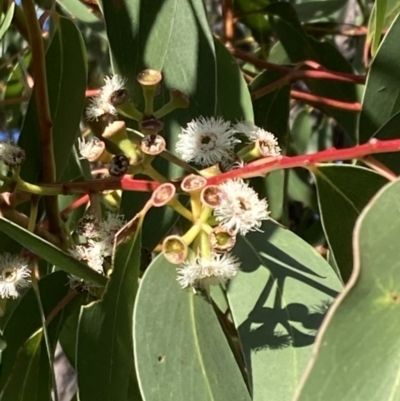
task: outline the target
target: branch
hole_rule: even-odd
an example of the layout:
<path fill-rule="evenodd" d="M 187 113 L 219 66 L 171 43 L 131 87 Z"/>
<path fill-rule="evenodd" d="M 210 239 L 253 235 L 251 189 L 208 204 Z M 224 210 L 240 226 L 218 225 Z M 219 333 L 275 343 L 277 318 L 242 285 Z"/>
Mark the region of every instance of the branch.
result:
<path fill-rule="evenodd" d="M 224 37 L 225 45 L 229 48 L 233 47 L 234 41 L 234 18 L 233 13 L 232 0 L 222 0 L 223 28 L 224 26 Z"/>
<path fill-rule="evenodd" d="M 275 170 L 302 167 L 312 169 L 312 166 L 322 162 L 326 162 L 356 159 L 362 159 L 366 156 L 371 154 L 382 153 L 396 152 L 400 151 L 400 139 L 388 140 L 378 140 L 373 137 L 370 141 L 364 144 L 344 149 L 338 149 L 332 148 L 316 153 L 289 157 L 287 156 L 280 156 L 275 158 L 271 157 L 260 159 L 248 164 L 241 168 L 230 171 L 208 179 L 208 185 L 215 185 L 227 180 L 237 178 L 250 178 L 260 176 L 264 176 L 268 173 Z"/>
<path fill-rule="evenodd" d="M 291 97 L 294 99 L 306 102 L 318 108 L 326 106 L 344 110 L 351 112 L 360 112 L 362 107 L 359 102 L 346 102 L 340 101 L 333 99 L 319 96 L 312 94 L 294 90 L 291 90 Z"/>
<path fill-rule="evenodd" d="M 286 74 L 291 74 L 292 79 L 327 79 L 358 84 L 364 84 L 366 79 L 365 77 L 356 75 L 328 70 L 326 68 L 314 61 L 305 61 L 297 64 L 297 68 L 293 68 L 259 59 L 238 49 L 229 49 L 233 56 L 250 63 L 257 67 Z M 307 66 L 313 68 L 313 70 L 300 70 L 300 66 Z"/>
<path fill-rule="evenodd" d="M 42 162 L 42 177 L 44 182 L 49 183 L 55 182 L 56 178 L 55 164 L 53 148 L 53 135 L 52 131 L 53 125 L 50 112 L 45 60 L 45 55 L 41 30 L 37 18 L 34 0 L 22 0 L 22 3 L 26 21 L 32 53 L 33 72 L 35 87 L 35 93 L 40 130 L 40 138 Z M 49 221 L 49 231 L 57 235 L 62 239 L 64 237 L 60 222 L 57 197 L 46 197 L 45 202 L 46 213 Z"/>

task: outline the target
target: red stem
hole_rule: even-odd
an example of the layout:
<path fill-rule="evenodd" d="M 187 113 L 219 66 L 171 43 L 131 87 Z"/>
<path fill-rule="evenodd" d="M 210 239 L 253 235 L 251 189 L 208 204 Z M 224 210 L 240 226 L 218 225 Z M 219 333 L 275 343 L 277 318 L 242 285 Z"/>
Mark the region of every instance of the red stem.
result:
<path fill-rule="evenodd" d="M 331 79 L 351 83 L 364 84 L 366 80 L 364 76 L 332 71 L 327 69 L 315 61 L 307 60 L 297 64 L 298 67 L 304 65 L 313 69 L 313 71 L 305 70 L 301 70 L 297 68 L 293 68 L 259 59 L 238 49 L 229 49 L 233 56 L 250 63 L 257 67 L 288 74 L 289 73 L 294 75 L 298 79 L 305 79 L 309 78 L 316 79 Z"/>
<path fill-rule="evenodd" d="M 66 215 L 83 205 L 84 205 L 89 202 L 89 195 L 85 194 L 73 202 L 60 212 L 61 215 Z"/>
<path fill-rule="evenodd" d="M 242 167 L 219 175 L 208 180 L 208 185 L 216 185 L 228 179 L 241 178 L 248 178 L 265 175 L 269 172 L 279 169 L 285 169 L 299 167 L 309 168 L 318 163 L 343 160 L 358 159 L 362 158 L 369 154 L 395 152 L 400 151 L 400 139 L 388 140 L 378 140 L 373 138 L 368 142 L 364 144 L 344 149 L 338 149 L 332 148 L 316 153 L 289 157 L 287 156 L 282 156 L 275 158 L 271 157 L 257 160 Z"/>
<path fill-rule="evenodd" d="M 362 107 L 359 102 L 344 102 L 329 98 L 319 96 L 312 94 L 294 90 L 291 90 L 291 97 L 294 99 L 306 102 L 315 106 L 327 106 L 331 107 L 345 110 L 351 112 L 360 112 Z"/>

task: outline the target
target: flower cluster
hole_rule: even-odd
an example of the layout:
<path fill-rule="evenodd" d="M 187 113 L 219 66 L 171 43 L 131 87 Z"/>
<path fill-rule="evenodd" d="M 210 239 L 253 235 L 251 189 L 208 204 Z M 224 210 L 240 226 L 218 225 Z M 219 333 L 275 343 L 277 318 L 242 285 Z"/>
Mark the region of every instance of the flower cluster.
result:
<path fill-rule="evenodd" d="M 79 234 L 86 236 L 87 240 L 85 244 L 76 246 L 69 250 L 70 254 L 78 260 L 86 262 L 89 267 L 101 274 L 104 274 L 103 266 L 105 258 L 112 255 L 115 235 L 122 228 L 125 223 L 123 216 L 110 213 L 108 213 L 105 220 L 100 223 L 90 212 L 81 219 L 78 224 Z M 84 282 L 81 278 L 71 275 L 69 276 L 71 288 L 77 289 L 94 294 L 97 287 L 91 283 Z"/>
<path fill-rule="evenodd" d="M 208 258 L 202 258 L 198 256 L 192 261 L 185 262 L 182 267 L 178 268 L 177 272 L 178 276 L 177 279 L 182 288 L 194 287 L 206 288 L 211 285 L 216 285 L 223 284 L 227 281 L 235 276 L 239 270 L 240 262 L 233 256 L 227 253 L 221 254 L 214 253 Z"/>
<path fill-rule="evenodd" d="M 30 272 L 27 261 L 21 257 L 7 253 L 0 255 L 0 298 L 18 298 L 20 295 L 19 290 L 30 286 Z"/>
<path fill-rule="evenodd" d="M 201 227 L 207 227 L 204 233 L 199 233 L 204 236 L 205 232 L 210 232 L 208 240 L 198 241 L 196 247 L 191 254 L 197 255 L 184 261 L 178 269 L 178 275 L 177 280 L 182 287 L 205 288 L 211 285 L 222 284 L 236 275 L 239 269 L 240 262 L 228 252 L 235 246 L 235 238 L 238 234 L 245 235 L 251 231 L 259 231 L 263 220 L 269 219 L 268 202 L 264 199 L 259 199 L 257 193 L 246 183 L 241 178 L 227 181 L 216 187 L 204 186 L 201 193 L 202 208 L 203 212 L 199 214 L 199 219 L 206 215 L 207 209 L 213 209 L 214 218 L 207 218 L 207 223 L 203 222 Z M 180 241 L 178 236 L 170 236 L 168 241 L 163 242 L 171 245 L 164 247 L 164 256 L 173 263 L 181 263 L 186 257 L 187 253 L 185 241 L 190 238 L 187 233 Z M 192 204 L 196 197 L 192 196 Z M 196 182 L 194 175 L 192 181 Z"/>
<path fill-rule="evenodd" d="M 269 213 L 267 209 L 269 205 L 265 199 L 260 200 L 256 192 L 241 179 L 229 180 L 220 185 L 220 201 L 213 211 L 217 221 L 225 228 L 241 235 L 246 235 L 249 231 L 253 231 L 259 229 L 262 220 L 268 219 Z"/>
<path fill-rule="evenodd" d="M 15 145 L 10 142 L 0 142 L 0 160 L 7 166 L 11 168 L 19 166 L 25 161 L 25 151 L 21 148 Z"/>
<path fill-rule="evenodd" d="M 250 122 L 240 122 L 233 125 L 229 122 L 224 121 L 221 117 L 215 118 L 214 117 L 208 118 L 201 117 L 188 123 L 187 127 L 183 129 L 179 135 L 176 146 L 176 150 L 186 162 L 193 162 L 201 166 L 209 166 L 218 163 L 228 163 L 237 159 L 234 150 L 235 146 L 241 142 L 234 134 L 243 134 L 249 142 L 254 143 L 259 151 L 259 156 L 264 157 L 271 156 L 275 157 L 280 155 L 281 150 L 278 144 L 277 138 L 271 133 L 263 129 L 256 126 Z"/>
<path fill-rule="evenodd" d="M 90 99 L 90 104 L 86 110 L 86 116 L 89 121 L 98 120 L 99 117 L 107 113 L 114 115 L 118 114 L 113 103 L 112 95 L 121 91 L 125 90 L 126 79 L 123 78 L 117 75 L 113 75 L 113 76 L 105 78 L 105 84 L 100 90 L 100 94 Z"/>

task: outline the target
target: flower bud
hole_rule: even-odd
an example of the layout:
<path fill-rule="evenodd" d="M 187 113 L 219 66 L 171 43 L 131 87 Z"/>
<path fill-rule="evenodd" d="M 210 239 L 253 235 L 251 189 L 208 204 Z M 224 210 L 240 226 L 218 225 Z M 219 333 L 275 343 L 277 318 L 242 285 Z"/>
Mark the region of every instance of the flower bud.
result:
<path fill-rule="evenodd" d="M 118 146 L 122 151 L 130 160 L 130 165 L 138 165 L 143 159 L 142 155 L 137 146 L 132 143 L 127 134 L 125 122 L 121 121 L 115 121 L 108 125 L 102 135 L 105 138 L 107 138 Z"/>

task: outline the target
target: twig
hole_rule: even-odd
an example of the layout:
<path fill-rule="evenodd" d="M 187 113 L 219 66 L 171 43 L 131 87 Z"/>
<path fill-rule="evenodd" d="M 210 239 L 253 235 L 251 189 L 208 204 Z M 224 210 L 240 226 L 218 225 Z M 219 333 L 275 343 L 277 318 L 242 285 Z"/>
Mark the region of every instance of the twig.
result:
<path fill-rule="evenodd" d="M 29 100 L 29 97 L 23 96 L 22 97 L 5 99 L 1 101 L 0 102 L 0 107 L 6 106 L 9 105 L 18 104 Z"/>
<path fill-rule="evenodd" d="M 351 112 L 361 112 L 361 104 L 358 102 L 344 102 L 329 98 L 319 96 L 312 94 L 294 90 L 291 90 L 291 97 L 294 99 L 303 101 L 312 105 L 316 107 L 326 106 L 340 109 L 345 110 Z"/>
<path fill-rule="evenodd" d="M 292 79 L 328 79 L 351 83 L 364 84 L 366 79 L 364 76 L 332 71 L 328 70 L 315 61 L 307 60 L 297 64 L 296 68 L 292 68 L 278 64 L 259 59 L 249 54 L 237 49 L 229 49 L 233 56 L 250 63 L 257 67 L 286 74 L 292 73 Z M 307 70 L 300 70 L 300 66 L 307 66 L 313 68 L 313 71 Z"/>
<path fill-rule="evenodd" d="M 248 178 L 260 176 L 264 176 L 268 173 L 275 170 L 301 167 L 311 169 L 319 163 L 333 161 L 357 159 L 361 160 L 366 156 L 371 154 L 382 153 L 396 152 L 400 151 L 400 139 L 388 140 L 378 140 L 374 138 L 365 144 L 343 149 L 339 149 L 331 148 L 317 153 L 288 157 L 289 156 L 269 157 L 257 160 L 242 167 L 219 175 L 208 179 L 208 185 L 215 185 L 230 179 L 239 178 Z"/>
<path fill-rule="evenodd" d="M 42 177 L 44 182 L 49 183 L 55 182 L 56 178 L 55 164 L 53 148 L 53 135 L 52 131 L 53 125 L 50 112 L 46 72 L 45 57 L 42 34 L 37 18 L 34 0 L 22 0 L 23 7 L 27 26 L 32 53 L 32 61 L 34 72 L 35 92 L 40 130 L 40 139 L 42 162 Z M 45 197 L 45 207 L 47 216 L 49 223 L 49 231 L 59 236 L 63 243 L 65 238 L 60 222 L 57 197 Z"/>
<path fill-rule="evenodd" d="M 364 157 L 360 159 L 361 162 L 365 164 L 369 167 L 374 170 L 381 175 L 386 178 L 390 181 L 394 181 L 398 178 L 396 174 L 391 170 L 380 162 L 375 158 L 369 155 Z"/>
<path fill-rule="evenodd" d="M 222 9 L 223 19 L 224 35 L 225 45 L 228 47 L 233 47 L 234 43 L 234 29 L 235 31 L 234 22 L 232 0 L 222 0 Z"/>

